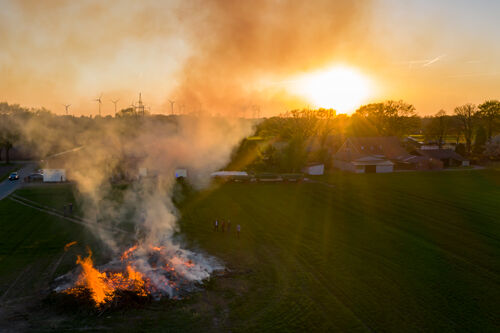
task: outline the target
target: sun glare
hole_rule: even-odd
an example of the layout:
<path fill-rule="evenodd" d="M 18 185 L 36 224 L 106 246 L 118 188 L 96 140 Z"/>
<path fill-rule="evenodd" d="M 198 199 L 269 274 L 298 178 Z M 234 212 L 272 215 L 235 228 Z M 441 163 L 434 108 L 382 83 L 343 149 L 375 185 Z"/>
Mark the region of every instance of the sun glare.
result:
<path fill-rule="evenodd" d="M 302 75 L 291 81 L 291 91 L 295 94 L 301 96 L 306 99 L 315 107 L 332 108 L 336 109 L 338 113 L 351 113 L 367 100 L 372 94 L 372 87 L 369 79 L 359 71 L 350 67 L 340 66 L 336 66 L 330 68 Z"/>

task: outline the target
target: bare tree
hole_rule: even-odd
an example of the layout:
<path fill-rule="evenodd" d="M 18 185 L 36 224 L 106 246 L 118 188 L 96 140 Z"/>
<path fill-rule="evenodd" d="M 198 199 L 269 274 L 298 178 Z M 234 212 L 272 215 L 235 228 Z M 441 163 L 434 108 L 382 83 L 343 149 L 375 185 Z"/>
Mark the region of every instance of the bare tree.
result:
<path fill-rule="evenodd" d="M 446 136 L 448 132 L 449 123 L 449 119 L 444 110 L 440 110 L 431 118 L 426 127 L 425 130 L 426 137 L 436 141 L 440 149 L 442 146 L 445 141 Z"/>
<path fill-rule="evenodd" d="M 403 101 L 395 101 L 389 100 L 383 103 L 375 103 L 362 106 L 356 111 L 356 114 L 367 120 L 377 130 L 378 135 L 387 136 L 396 136 L 400 137 L 408 134 L 418 127 L 419 123 L 419 120 L 416 114 L 414 106 Z"/>
<path fill-rule="evenodd" d="M 5 163 L 8 164 L 10 163 L 10 151 L 13 147 L 14 143 L 16 143 L 19 139 L 19 134 L 18 129 L 14 121 L 10 118 L 2 117 L 1 121 L 0 136 L 0 145 L 5 151 Z"/>
<path fill-rule="evenodd" d="M 469 154 L 471 153 L 472 141 L 474 131 L 476 116 L 477 118 L 478 110 L 475 105 L 469 103 L 455 108 L 454 112 L 460 123 L 461 129 L 465 139 L 466 143 L 466 153 Z"/>

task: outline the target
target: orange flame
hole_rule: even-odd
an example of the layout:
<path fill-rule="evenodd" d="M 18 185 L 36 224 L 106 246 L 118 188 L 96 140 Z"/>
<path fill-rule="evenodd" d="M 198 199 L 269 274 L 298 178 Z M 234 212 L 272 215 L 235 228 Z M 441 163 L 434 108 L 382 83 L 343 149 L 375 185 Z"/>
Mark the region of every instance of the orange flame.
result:
<path fill-rule="evenodd" d="M 100 272 L 93 267 L 93 262 L 91 257 L 92 253 L 89 249 L 89 256 L 83 259 L 79 256 L 77 256 L 77 264 L 80 264 L 83 270 L 79 278 L 79 284 L 85 285 L 91 292 L 92 297 L 96 304 L 100 305 L 104 303 L 112 298 L 113 289 L 106 283 L 106 274 Z"/>
<path fill-rule="evenodd" d="M 134 291 L 136 293 L 140 296 L 147 296 L 148 294 L 146 283 L 141 273 L 133 269 L 131 265 L 127 265 L 127 274 L 126 278 L 122 273 L 111 273 L 101 272 L 95 268 L 91 257 L 92 253 L 89 249 L 89 256 L 83 259 L 79 256 L 77 256 L 77 264 L 80 264 L 82 268 L 82 272 L 79 277 L 75 287 L 67 290 L 65 293 L 77 295 L 81 293 L 81 287 L 86 288 L 90 290 L 91 296 L 98 307 L 113 299 L 115 293 L 118 289 Z M 133 251 L 132 249 L 129 253 Z"/>
<path fill-rule="evenodd" d="M 134 252 L 138 247 L 139 246 L 135 245 L 125 251 L 124 252 L 121 257 L 121 259 L 122 261 L 128 259 L 132 252 Z"/>
<path fill-rule="evenodd" d="M 77 244 L 77 242 L 75 241 L 71 241 L 73 242 L 67 243 L 64 247 L 64 251 L 66 251 L 72 246 Z"/>

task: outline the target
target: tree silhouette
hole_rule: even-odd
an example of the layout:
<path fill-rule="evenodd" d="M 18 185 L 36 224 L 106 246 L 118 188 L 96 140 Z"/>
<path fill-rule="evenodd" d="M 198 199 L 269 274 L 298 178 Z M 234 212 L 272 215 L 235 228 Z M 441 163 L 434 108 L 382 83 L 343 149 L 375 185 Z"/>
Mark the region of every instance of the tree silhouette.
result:
<path fill-rule="evenodd" d="M 465 145 L 465 149 L 467 154 L 471 154 L 472 141 L 478 110 L 475 105 L 469 103 L 455 108 L 454 112 L 460 123 L 461 129 L 464 136 L 466 142 Z"/>

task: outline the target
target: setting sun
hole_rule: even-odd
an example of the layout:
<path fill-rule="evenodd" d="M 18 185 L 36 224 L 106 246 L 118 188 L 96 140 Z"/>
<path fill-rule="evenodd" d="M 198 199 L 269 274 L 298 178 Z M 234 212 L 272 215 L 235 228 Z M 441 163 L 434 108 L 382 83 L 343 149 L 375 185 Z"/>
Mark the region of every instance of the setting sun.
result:
<path fill-rule="evenodd" d="M 334 108 L 340 113 L 351 113 L 368 99 L 373 93 L 370 81 L 367 77 L 357 70 L 349 67 L 340 66 L 337 66 L 302 75 L 293 80 L 290 88 L 293 93 L 305 98 L 311 103 L 313 107 Z"/>

